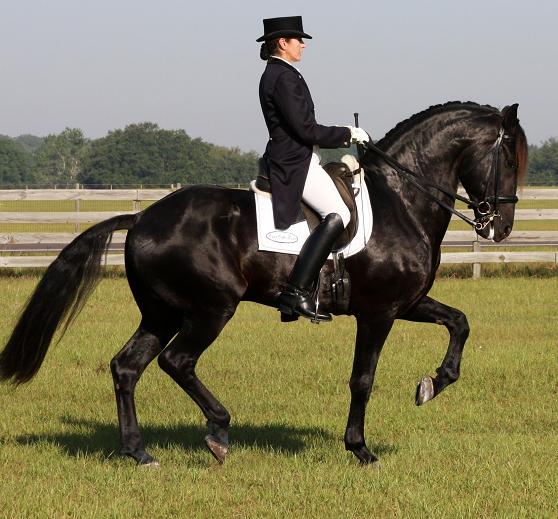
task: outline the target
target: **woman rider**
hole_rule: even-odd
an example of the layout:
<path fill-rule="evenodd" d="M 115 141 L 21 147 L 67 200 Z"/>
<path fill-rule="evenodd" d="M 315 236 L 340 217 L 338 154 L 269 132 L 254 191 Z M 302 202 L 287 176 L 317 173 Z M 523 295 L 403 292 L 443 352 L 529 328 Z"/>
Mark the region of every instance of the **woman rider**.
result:
<path fill-rule="evenodd" d="M 295 222 L 302 199 L 322 217 L 322 221 L 313 231 L 304 244 L 291 272 L 286 286 L 278 298 L 278 309 L 286 315 L 300 315 L 314 320 L 331 321 L 331 315 L 321 310 L 317 311 L 313 296 L 314 284 L 335 242 L 349 222 L 350 214 L 330 177 L 320 165 L 319 147 L 332 148 L 349 147 L 351 142 L 369 142 L 370 136 L 362 129 L 349 126 L 324 126 L 316 122 L 311 94 L 301 74 L 292 64 L 299 61 L 305 45 L 302 38 L 312 38 L 303 31 L 302 20 L 300 16 L 263 19 L 264 33 L 257 41 L 262 43 L 260 57 L 268 62 L 260 81 L 259 90 L 260 103 L 269 133 L 269 140 L 263 157 L 271 183 L 275 227 L 284 230 Z"/>

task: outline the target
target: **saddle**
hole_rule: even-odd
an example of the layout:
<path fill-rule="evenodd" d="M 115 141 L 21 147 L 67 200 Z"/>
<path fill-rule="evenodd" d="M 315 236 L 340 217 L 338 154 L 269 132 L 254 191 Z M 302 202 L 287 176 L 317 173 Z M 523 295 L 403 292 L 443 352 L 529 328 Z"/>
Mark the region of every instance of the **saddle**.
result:
<path fill-rule="evenodd" d="M 354 237 L 358 228 L 358 215 L 355 197 L 358 193 L 353 187 L 354 176 L 353 172 L 345 162 L 331 162 L 323 166 L 324 170 L 329 174 L 342 198 L 350 212 L 350 221 L 343 232 L 340 237 L 334 245 L 333 252 L 342 249 L 348 245 Z M 321 216 L 302 200 L 298 217 L 295 223 L 306 220 L 311 232 L 321 221 Z M 271 185 L 268 175 L 263 165 L 260 165 L 260 170 L 255 182 L 255 186 L 258 190 L 272 194 Z"/>

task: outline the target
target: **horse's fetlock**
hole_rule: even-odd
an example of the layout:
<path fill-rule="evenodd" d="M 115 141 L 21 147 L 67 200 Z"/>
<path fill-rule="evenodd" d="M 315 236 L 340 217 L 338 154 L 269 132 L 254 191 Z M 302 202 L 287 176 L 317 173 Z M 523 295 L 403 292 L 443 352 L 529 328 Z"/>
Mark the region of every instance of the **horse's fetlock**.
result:
<path fill-rule="evenodd" d="M 443 367 L 436 370 L 437 374 L 436 378 L 433 381 L 436 387 L 441 384 L 442 388 L 448 385 L 457 381 L 460 375 L 460 371 L 458 367 L 457 369 L 454 368 Z"/>

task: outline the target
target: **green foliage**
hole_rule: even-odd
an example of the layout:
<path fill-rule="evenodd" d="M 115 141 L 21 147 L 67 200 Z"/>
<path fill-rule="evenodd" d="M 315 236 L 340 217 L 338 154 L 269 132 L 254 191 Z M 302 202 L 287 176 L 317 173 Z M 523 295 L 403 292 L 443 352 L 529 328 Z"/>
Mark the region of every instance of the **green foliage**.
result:
<path fill-rule="evenodd" d="M 156 185 L 208 183 L 213 184 L 244 184 L 256 177 L 258 169 L 258 155 L 253 152 L 243 152 L 237 148 L 228 148 L 214 145 L 199 138 L 193 139 L 183 130 L 167 130 L 159 128 L 157 124 L 144 122 L 110 132 L 107 136 L 96 140 L 87 140 L 80 129 L 66 128 L 63 132 L 42 138 L 26 134 L 15 138 L 0 135 L 0 140 L 4 141 L 1 153 L 2 172 L 0 178 L 0 184 L 7 185 L 41 184 L 45 185 L 78 183 L 89 185 Z M 537 185 L 558 185 L 558 138 L 552 138 L 539 145 L 529 145 L 529 169 L 526 184 Z M 348 149 L 321 150 L 322 162 L 338 161 L 346 153 L 356 155 L 356 147 Z M 8 145 L 5 141 L 11 142 L 16 147 Z"/>
<path fill-rule="evenodd" d="M 207 143 L 200 139 L 192 139 L 182 130 L 170 130 L 160 129 L 155 123 L 146 123 L 128 125 L 124 130 L 115 130 L 105 137 L 92 142 L 84 163 L 83 170 L 79 176 L 79 181 L 84 184 L 117 184 L 126 185 L 149 184 L 168 184 L 180 182 L 184 184 L 209 183 L 244 183 L 257 176 L 257 156 L 253 153 L 243 153 L 239 150 L 220 147 Z"/>
<path fill-rule="evenodd" d="M 109 133 L 106 137 L 95 140 L 87 140 L 80 129 L 67 128 L 59 134 L 52 134 L 42 138 L 24 134 L 14 139 L 1 135 L 0 162 L 1 166 L 0 183 L 12 187 L 28 184 L 45 186 L 52 185 L 72 185 L 76 183 L 91 185 L 158 185 L 207 183 L 212 184 L 244 184 L 257 176 L 258 155 L 252 152 L 243 152 L 237 148 L 229 148 L 213 145 L 202 140 L 189 137 L 184 130 L 165 130 L 150 122 L 127 126 Z"/>
<path fill-rule="evenodd" d="M 40 147 L 43 141 L 43 138 L 28 134 L 24 134 L 12 139 L 22 145 L 26 152 L 32 154 L 36 152 Z"/>
<path fill-rule="evenodd" d="M 82 167 L 83 160 L 87 153 L 88 147 L 88 141 L 84 136 L 80 129 L 73 129 L 67 128 L 58 135 L 51 134 L 44 138 L 40 146 L 35 153 L 35 178 L 39 183 L 66 184 L 76 183 Z"/>
<path fill-rule="evenodd" d="M 540 147 L 534 146 L 529 146 L 529 170 L 527 180 L 529 184 L 556 185 L 558 182 L 558 139 L 552 138 L 543 143 Z"/>
<path fill-rule="evenodd" d="M 0 137 L 0 185 L 16 186 L 24 184 L 30 180 L 32 159 L 25 150 L 22 145 L 8 138 Z"/>

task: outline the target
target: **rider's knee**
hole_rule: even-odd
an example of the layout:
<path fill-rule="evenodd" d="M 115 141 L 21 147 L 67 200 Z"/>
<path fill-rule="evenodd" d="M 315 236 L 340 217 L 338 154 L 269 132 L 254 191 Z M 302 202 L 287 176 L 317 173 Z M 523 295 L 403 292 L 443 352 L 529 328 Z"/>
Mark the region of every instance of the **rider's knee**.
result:
<path fill-rule="evenodd" d="M 344 228 L 346 228 L 350 221 L 350 213 L 349 209 L 345 206 L 343 207 L 339 207 L 336 211 L 335 213 L 330 213 L 326 218 L 331 216 L 334 215 L 338 217 L 342 222 Z"/>
<path fill-rule="evenodd" d="M 326 222 L 328 226 L 335 227 L 339 226 L 341 229 L 341 225 L 344 229 L 348 223 L 348 219 L 346 223 L 344 219 L 343 220 L 343 216 L 336 212 L 331 212 L 333 213 L 330 213 L 324 218 L 324 222 Z M 350 220 L 350 215 L 349 218 Z"/>

